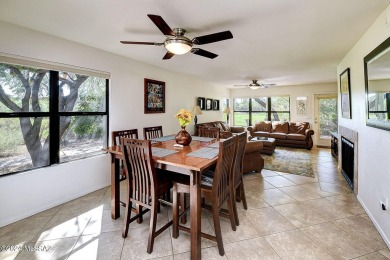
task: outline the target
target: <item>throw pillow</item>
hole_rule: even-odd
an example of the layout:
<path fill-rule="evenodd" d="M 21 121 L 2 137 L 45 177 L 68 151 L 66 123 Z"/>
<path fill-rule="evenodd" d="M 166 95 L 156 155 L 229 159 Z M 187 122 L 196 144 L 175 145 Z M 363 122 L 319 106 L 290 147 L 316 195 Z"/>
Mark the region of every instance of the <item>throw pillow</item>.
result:
<path fill-rule="evenodd" d="M 288 134 L 289 128 L 289 126 L 287 122 L 274 122 L 272 125 L 272 132 L 275 133 L 275 132 L 280 133 Z"/>

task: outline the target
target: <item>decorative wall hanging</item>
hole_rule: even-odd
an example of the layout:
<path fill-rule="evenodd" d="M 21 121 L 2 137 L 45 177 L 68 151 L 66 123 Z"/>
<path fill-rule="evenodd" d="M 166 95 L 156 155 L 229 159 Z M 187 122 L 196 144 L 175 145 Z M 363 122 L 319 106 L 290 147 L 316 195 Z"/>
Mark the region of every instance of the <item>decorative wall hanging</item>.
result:
<path fill-rule="evenodd" d="M 219 100 L 214 99 L 213 102 L 213 110 L 219 110 Z"/>
<path fill-rule="evenodd" d="M 158 81 L 144 78 L 144 112 L 145 114 L 156 113 L 165 113 L 165 82 Z"/>
<path fill-rule="evenodd" d="M 208 98 L 206 100 L 206 110 L 212 110 L 213 108 L 213 100 Z"/>
<path fill-rule="evenodd" d="M 307 97 L 305 96 L 303 97 L 297 97 L 296 100 L 296 104 L 297 114 L 300 115 L 306 115 L 307 113 Z"/>
<path fill-rule="evenodd" d="M 352 117 L 351 108 L 351 104 L 350 83 L 350 69 L 348 68 L 340 74 L 340 89 L 341 103 L 341 107 L 342 117 L 344 118 L 351 119 Z"/>
<path fill-rule="evenodd" d="M 198 99 L 197 103 L 201 110 L 205 110 L 206 106 L 206 99 L 203 97 L 198 97 Z"/>

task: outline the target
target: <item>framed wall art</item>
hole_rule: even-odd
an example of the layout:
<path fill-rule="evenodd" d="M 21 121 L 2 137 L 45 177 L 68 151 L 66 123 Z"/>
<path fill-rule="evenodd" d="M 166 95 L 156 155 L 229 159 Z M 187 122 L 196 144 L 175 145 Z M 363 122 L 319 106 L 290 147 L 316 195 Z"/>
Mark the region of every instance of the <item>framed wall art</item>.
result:
<path fill-rule="evenodd" d="M 165 82 L 158 81 L 144 78 L 144 112 L 145 114 L 156 113 L 165 113 Z"/>
<path fill-rule="evenodd" d="M 296 106 L 297 114 L 300 115 L 306 115 L 307 113 L 307 97 L 305 96 L 303 97 L 297 97 L 296 100 L 296 105 L 297 107 Z"/>
<path fill-rule="evenodd" d="M 201 110 L 205 110 L 206 108 L 206 99 L 203 97 L 198 97 L 197 104 L 200 108 Z"/>
<path fill-rule="evenodd" d="M 213 100 L 208 98 L 206 100 L 206 110 L 212 110 L 213 108 Z"/>
<path fill-rule="evenodd" d="M 351 103 L 350 82 L 350 69 L 348 68 L 340 74 L 340 89 L 341 103 L 341 107 L 342 117 L 345 118 L 350 119 L 352 118 L 351 107 Z"/>
<path fill-rule="evenodd" d="M 214 99 L 213 102 L 213 110 L 219 110 L 219 100 Z"/>

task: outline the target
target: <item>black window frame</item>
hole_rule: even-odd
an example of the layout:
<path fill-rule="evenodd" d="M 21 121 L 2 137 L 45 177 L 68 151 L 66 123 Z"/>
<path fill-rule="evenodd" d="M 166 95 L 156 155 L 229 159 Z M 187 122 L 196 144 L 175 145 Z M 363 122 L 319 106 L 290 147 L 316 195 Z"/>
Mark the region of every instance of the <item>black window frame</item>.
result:
<path fill-rule="evenodd" d="M 249 110 L 244 110 L 236 111 L 234 107 L 234 103 L 236 99 L 245 99 L 243 98 L 233 98 L 233 120 L 235 118 L 234 113 L 248 113 L 249 117 L 248 124 L 249 126 L 253 125 L 252 115 L 255 114 L 266 113 L 267 117 L 267 121 L 275 121 L 273 120 L 272 119 L 272 113 L 288 113 L 289 115 L 289 121 L 291 118 L 291 109 L 288 111 L 276 110 L 272 110 L 272 103 L 271 101 L 272 97 L 288 97 L 289 101 L 289 108 L 291 108 L 291 100 L 290 96 L 272 96 L 267 97 L 261 97 L 249 98 Z M 254 98 L 267 98 L 267 110 L 265 111 L 253 111 L 252 107 L 252 103 Z"/>
<path fill-rule="evenodd" d="M 110 81 L 108 77 L 100 77 L 105 79 L 105 91 L 106 95 L 105 100 L 105 112 L 60 112 L 58 108 L 59 104 L 59 71 L 48 69 L 49 77 L 49 112 L 0 112 L 0 118 L 17 118 L 26 117 L 30 118 L 39 117 L 45 117 L 49 118 L 49 133 L 50 137 L 49 150 L 49 164 L 44 166 L 35 167 L 29 169 L 12 172 L 0 175 L 0 178 L 11 175 L 47 167 L 54 165 L 90 158 L 100 154 L 91 155 L 77 159 L 67 160 L 69 161 L 60 162 L 60 119 L 61 116 L 106 116 L 106 132 L 103 146 L 102 148 L 107 146 L 109 141 L 109 85 Z M 13 65 L 24 66 L 30 68 L 38 68 L 30 65 L 15 64 Z M 72 72 L 73 73 L 85 75 L 84 73 Z M 4 64 L 11 64 L 4 62 L 0 62 Z M 61 71 L 66 71 L 65 67 Z M 94 77 L 91 75 L 86 75 L 89 76 Z M 103 150 L 101 154 L 104 154 Z"/>

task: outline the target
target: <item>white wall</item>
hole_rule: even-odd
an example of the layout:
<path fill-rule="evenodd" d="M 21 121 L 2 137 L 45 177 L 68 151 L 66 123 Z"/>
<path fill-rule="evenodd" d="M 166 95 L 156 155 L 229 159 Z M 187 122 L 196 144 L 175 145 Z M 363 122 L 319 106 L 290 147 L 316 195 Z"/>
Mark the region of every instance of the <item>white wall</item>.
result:
<path fill-rule="evenodd" d="M 110 131 L 120 129 L 137 128 L 142 135 L 142 128 L 146 126 L 162 125 L 164 134 L 170 134 L 177 133 L 180 129 L 178 122 L 174 116 L 180 108 L 192 109 L 198 96 L 220 99 L 229 97 L 229 90 L 222 87 L 210 84 L 190 76 L 181 75 L 93 48 L 9 24 L 0 22 L 0 52 L 21 56 L 103 71 L 111 73 L 110 84 Z M 108 154 L 95 157 L 8 176 L 0 177 L 0 227 L 31 215 L 106 186 L 110 184 L 110 160 Z M 166 82 L 166 112 L 162 114 L 152 114 L 144 115 L 143 108 L 144 78 L 148 78 Z M 200 122 L 219 120 L 222 116 L 222 111 L 206 111 L 199 118 Z M 188 129 L 193 131 L 193 124 Z"/>
<path fill-rule="evenodd" d="M 344 58 L 338 67 L 337 72 L 339 74 L 347 68 L 351 68 L 351 88 L 352 110 L 352 119 L 345 119 L 341 118 L 341 112 L 339 109 L 339 124 L 352 129 L 358 132 L 358 198 L 371 218 L 389 247 L 390 247 L 390 210 L 382 211 L 380 207 L 379 201 L 385 196 L 390 199 L 390 169 L 389 165 L 390 145 L 390 132 L 366 126 L 365 122 L 366 114 L 366 103 L 363 58 L 381 43 L 390 36 L 390 26 L 386 24 L 386 17 L 390 11 L 388 7 L 375 22 Z"/>
<path fill-rule="evenodd" d="M 339 91 L 337 90 L 336 75 L 334 83 L 307 84 L 309 85 L 280 86 L 276 86 L 264 89 L 252 90 L 249 88 L 231 89 L 231 98 L 240 98 L 273 96 L 277 96 L 286 95 L 290 97 L 290 120 L 298 122 L 309 122 L 312 128 L 314 128 L 314 120 L 315 116 L 314 109 L 314 95 L 319 94 L 335 94 Z M 308 109 L 307 115 L 298 115 L 296 112 L 296 97 L 306 96 L 308 99 L 307 103 L 308 105 L 307 109 Z M 315 135 L 313 139 L 315 145 L 316 135 L 318 134 L 315 130 Z"/>

